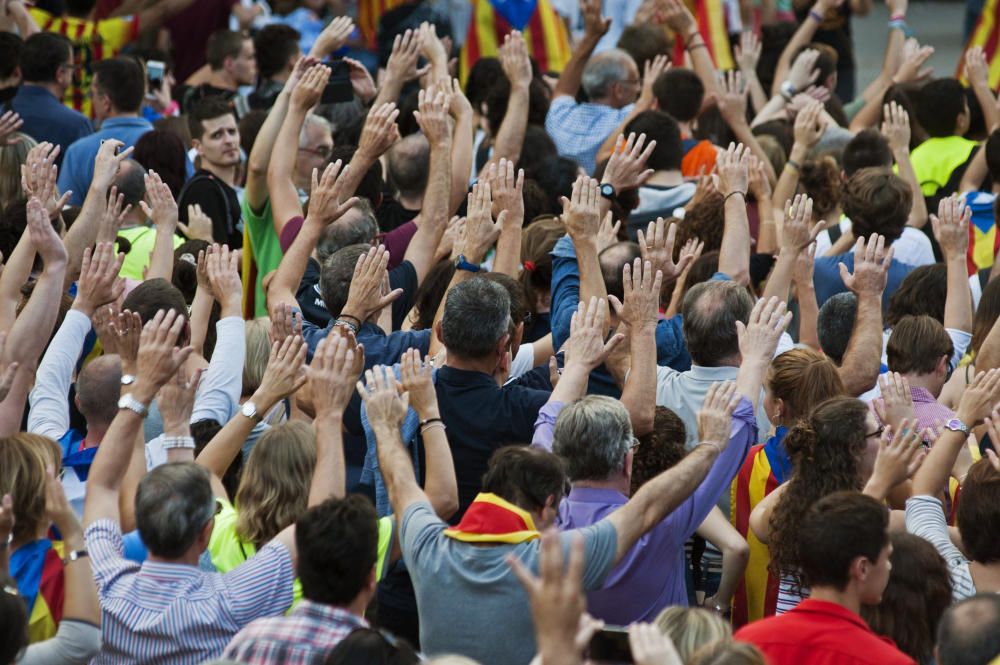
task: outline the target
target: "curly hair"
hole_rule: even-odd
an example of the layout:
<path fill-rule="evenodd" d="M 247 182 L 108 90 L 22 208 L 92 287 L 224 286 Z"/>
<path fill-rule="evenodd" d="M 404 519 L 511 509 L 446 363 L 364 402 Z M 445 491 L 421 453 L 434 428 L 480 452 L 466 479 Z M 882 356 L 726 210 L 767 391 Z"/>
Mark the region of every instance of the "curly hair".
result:
<path fill-rule="evenodd" d="M 680 250 L 687 241 L 692 238 L 697 238 L 705 243 L 703 252 L 706 253 L 721 249 L 721 244 L 725 223 L 725 215 L 724 210 L 725 198 L 719 191 L 713 191 L 706 194 L 703 199 L 689 208 L 686 212 L 683 220 L 678 226 L 677 237 L 675 243 L 675 261 L 679 256 Z"/>
<path fill-rule="evenodd" d="M 788 432 L 783 441 L 793 463 L 793 474 L 770 516 L 770 570 L 776 575 L 791 574 L 796 577 L 799 566 L 798 533 L 803 518 L 810 507 L 821 498 L 838 491 L 860 490 L 862 484 L 861 459 L 866 448 L 865 425 L 868 409 L 864 403 L 851 397 L 838 397 L 823 402 Z"/>
<path fill-rule="evenodd" d="M 641 486 L 662 472 L 672 467 L 682 460 L 687 453 L 685 449 L 686 429 L 683 421 L 674 411 L 662 406 L 657 406 L 655 410 L 653 430 L 645 435 L 638 437 L 639 443 L 633 454 L 631 481 L 631 495 L 635 494 Z"/>
<path fill-rule="evenodd" d="M 813 215 L 816 220 L 822 219 L 827 215 L 838 208 L 840 204 L 842 185 L 840 171 L 834 158 L 828 154 L 813 160 L 807 161 L 802 164 L 800 175 L 800 185 L 813 201 Z"/>

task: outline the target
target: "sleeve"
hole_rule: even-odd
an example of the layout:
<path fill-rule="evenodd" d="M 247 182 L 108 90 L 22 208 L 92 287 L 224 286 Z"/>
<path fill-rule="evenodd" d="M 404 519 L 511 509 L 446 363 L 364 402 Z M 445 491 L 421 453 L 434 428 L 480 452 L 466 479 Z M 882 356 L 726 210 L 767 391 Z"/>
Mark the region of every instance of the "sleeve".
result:
<path fill-rule="evenodd" d="M 93 624 L 73 619 L 63 619 L 59 624 L 56 635 L 52 638 L 29 646 L 23 658 L 17 661 L 17 665 L 86 665 L 101 649 L 101 629 Z"/>
<path fill-rule="evenodd" d="M 204 213 L 212 220 L 213 238 L 215 242 L 228 243 L 230 221 L 226 212 L 227 207 L 224 193 L 219 185 L 210 178 L 202 176 L 196 176 L 197 179 L 189 184 L 178 204 L 179 220 L 186 224 L 188 220 L 187 207 L 192 204 L 198 204 Z"/>
<path fill-rule="evenodd" d="M 946 562 L 952 579 L 953 593 L 955 598 L 962 598 L 975 593 L 968 567 L 968 561 L 951 540 L 941 501 L 933 496 L 912 496 L 906 501 L 905 512 L 906 531 L 931 543 Z"/>
<path fill-rule="evenodd" d="M 681 373 L 669 367 L 659 365 L 656 371 L 656 405 L 670 405 L 674 400 L 672 400 L 670 394 L 675 388 L 674 384 Z"/>
<path fill-rule="evenodd" d="M 395 521 L 392 516 L 378 518 L 378 537 L 376 567 L 376 582 L 381 582 L 389 572 L 388 560 L 393 548 L 393 544 L 395 537 Z"/>
<path fill-rule="evenodd" d="M 971 343 L 972 337 L 971 333 L 961 330 L 948 328 L 946 330 L 953 344 L 953 354 L 950 360 L 950 366 L 953 371 L 958 365 L 968 349 Z"/>
<path fill-rule="evenodd" d="M 139 565 L 124 558 L 124 546 L 120 525 L 108 519 L 101 519 L 90 524 L 86 529 L 84 535 L 98 593 L 102 597 L 107 593 L 109 588 L 122 574 L 139 570 Z"/>
<path fill-rule="evenodd" d="M 29 396 L 28 431 L 58 440 L 70 429 L 68 399 L 74 369 L 81 354 L 86 337 L 91 329 L 91 320 L 79 311 L 71 309 L 66 315 L 63 322 L 50 344 L 37 368 L 35 384 Z"/>
<path fill-rule="evenodd" d="M 553 338 L 553 348 L 560 349 L 569 337 L 571 318 L 579 303 L 580 283 L 579 269 L 572 240 L 567 235 L 558 240 L 551 253 L 553 260 L 551 288 L 551 310 L 550 319 Z M 552 102 L 554 107 L 560 98 Z"/>
<path fill-rule="evenodd" d="M 191 423 L 207 419 L 214 420 L 224 425 L 235 415 L 242 389 L 242 378 L 246 349 L 244 319 L 234 316 L 219 320 L 216 325 L 217 340 L 211 361 L 199 386 L 191 418 Z"/>
<path fill-rule="evenodd" d="M 415 348 L 419 350 L 422 356 L 428 354 L 432 330 L 422 330 L 418 331 L 395 331 L 386 337 L 385 352 L 379 364 L 392 365 L 400 362 L 402 356 L 409 348 Z"/>
<path fill-rule="evenodd" d="M 540 409 L 535 424 L 534 435 L 532 439 L 531 446 L 536 448 L 540 448 L 548 452 L 552 452 L 552 447 L 554 428 L 558 415 L 565 406 L 563 402 L 555 401 L 549 401 Z"/>
<path fill-rule="evenodd" d="M 388 267 L 391 270 L 402 263 L 408 246 L 417 230 L 417 226 L 415 222 L 411 220 L 401 225 L 385 234 L 382 239 L 382 243 L 389 252 L 390 256 Z"/>
<path fill-rule="evenodd" d="M 418 502 L 411 505 L 405 510 L 400 529 L 399 537 L 403 556 L 411 573 L 419 573 L 422 557 L 431 560 L 436 559 L 440 539 L 444 538 L 443 532 L 447 526 L 434 512 L 429 502 Z"/>
<path fill-rule="evenodd" d="M 222 576 L 228 597 L 230 610 L 235 620 L 241 628 L 257 618 L 279 615 L 292 605 L 295 574 L 291 555 L 285 545 L 278 542 L 271 542 L 244 563 Z"/>
<path fill-rule="evenodd" d="M 393 330 L 399 330 L 413 305 L 419 284 L 415 269 L 410 261 L 401 261 L 396 267 L 390 268 L 389 273 L 390 289 L 400 288 L 404 293 L 392 303 L 392 324 Z"/>
<path fill-rule="evenodd" d="M 565 557 L 568 561 L 570 545 L 574 534 L 578 533 L 583 535 L 585 559 L 582 584 L 585 591 L 597 590 L 601 588 L 607 575 L 614 567 L 617 548 L 617 533 L 612 523 L 606 518 L 593 525 L 582 529 L 566 531 L 560 534 Z"/>
<path fill-rule="evenodd" d="M 520 344 L 517 351 L 512 360 L 509 376 L 510 379 L 515 379 L 529 371 L 533 368 L 534 358 L 534 349 L 532 343 Z"/>
<path fill-rule="evenodd" d="M 283 225 L 279 238 L 279 242 L 283 253 L 287 252 L 294 242 L 304 223 L 304 217 L 296 215 L 291 218 Z"/>
<path fill-rule="evenodd" d="M 505 424 L 507 431 L 514 437 L 513 441 L 526 443 L 533 440 L 536 420 L 540 411 L 548 401 L 552 393 L 514 385 L 503 387 L 505 418 L 501 421 Z"/>

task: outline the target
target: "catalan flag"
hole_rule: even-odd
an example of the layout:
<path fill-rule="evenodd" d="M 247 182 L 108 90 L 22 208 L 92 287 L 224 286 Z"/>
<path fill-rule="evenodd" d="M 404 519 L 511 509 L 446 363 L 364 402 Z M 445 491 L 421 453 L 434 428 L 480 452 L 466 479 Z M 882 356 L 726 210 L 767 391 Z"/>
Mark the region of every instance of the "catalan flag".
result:
<path fill-rule="evenodd" d="M 735 64 L 730 46 L 724 8 L 721 0 L 686 0 L 686 3 L 696 19 L 700 33 L 706 44 L 717 69 L 726 70 L 734 68 Z M 682 38 L 677 36 L 674 55 L 672 59 L 674 63 L 684 63 L 686 55 Z M 997 0 L 988 0 L 993 3 Z"/>
<path fill-rule="evenodd" d="M 377 36 L 380 19 L 384 14 L 409 1 L 410 0 L 360 0 L 358 4 L 358 26 L 368 50 L 377 50 Z"/>
<path fill-rule="evenodd" d="M 29 616 L 28 632 L 30 643 L 37 643 L 55 636 L 63 611 L 64 589 L 64 576 L 61 551 L 62 543 L 53 544 L 49 539 L 43 538 L 18 548 L 10 556 L 10 573 L 17 583 L 19 593 L 26 603 Z"/>
<path fill-rule="evenodd" d="M 992 89 L 996 90 L 1000 81 L 1000 53 L 998 53 L 998 43 L 1000 43 L 1000 3 L 996 0 L 986 0 L 981 11 L 975 27 L 966 45 L 966 49 L 977 46 L 982 47 L 986 60 L 989 65 L 989 82 Z M 964 82 L 964 66 L 965 60 L 964 55 L 958 59 L 956 76 Z"/>
<path fill-rule="evenodd" d="M 541 534 L 535 527 L 532 517 L 528 512 L 492 493 L 480 493 L 469 506 L 459 524 L 444 531 L 444 535 L 457 541 L 477 543 L 509 543 L 513 544 L 525 542 L 539 538 Z"/>
<path fill-rule="evenodd" d="M 561 17 L 557 14 L 548 0 L 472 0 L 473 13 L 460 57 L 460 77 L 464 83 L 472 66 L 482 57 L 495 57 L 504 37 L 514 29 L 521 30 L 527 43 L 529 53 L 543 72 L 562 70 L 571 55 L 568 33 Z"/>
<path fill-rule="evenodd" d="M 770 553 L 767 546 L 759 541 L 749 527 L 749 517 L 755 506 L 789 478 L 791 470 L 791 463 L 781 443 L 788 429 L 780 426 L 774 435 L 766 443 L 752 447 L 732 486 L 731 505 L 731 520 L 734 526 L 747 541 L 750 549 L 750 555 L 746 571 L 734 595 L 732 618 L 734 629 L 765 617 L 774 615 L 778 596 L 778 579 L 769 572 Z"/>
<path fill-rule="evenodd" d="M 986 192 L 972 192 L 965 196 L 965 204 L 969 206 L 972 211 L 972 216 L 969 226 L 969 242 L 967 260 L 967 269 L 970 276 L 976 274 L 979 270 L 992 267 L 996 255 L 1000 250 L 1000 236 L 997 232 L 994 211 L 995 194 Z"/>

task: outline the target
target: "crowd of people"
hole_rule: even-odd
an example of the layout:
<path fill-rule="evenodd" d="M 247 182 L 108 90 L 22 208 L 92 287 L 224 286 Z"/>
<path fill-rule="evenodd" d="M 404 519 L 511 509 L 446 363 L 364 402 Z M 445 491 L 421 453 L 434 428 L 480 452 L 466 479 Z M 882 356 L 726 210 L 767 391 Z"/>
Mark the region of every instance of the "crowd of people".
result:
<path fill-rule="evenodd" d="M 224 0 L 0 0 L 0 664 L 146 663 L 552 665 L 635 662 L 641 665 L 883 664 L 994 665 L 1000 661 L 1000 261 L 1000 109 L 983 50 L 968 48 L 956 78 L 936 76 L 926 64 L 933 51 L 906 26 L 907 0 L 889 0 L 883 66 L 874 81 L 858 81 L 850 23 L 872 10 L 871 0 L 741 3 L 728 21 L 736 65 L 723 70 L 717 41 L 681 0 L 552 2 L 572 51 L 557 72 L 538 67 L 550 33 L 507 31 L 493 55 L 455 60 L 465 37 L 443 2 L 408 1 L 383 14 L 373 41 L 357 29 L 369 2 Z"/>

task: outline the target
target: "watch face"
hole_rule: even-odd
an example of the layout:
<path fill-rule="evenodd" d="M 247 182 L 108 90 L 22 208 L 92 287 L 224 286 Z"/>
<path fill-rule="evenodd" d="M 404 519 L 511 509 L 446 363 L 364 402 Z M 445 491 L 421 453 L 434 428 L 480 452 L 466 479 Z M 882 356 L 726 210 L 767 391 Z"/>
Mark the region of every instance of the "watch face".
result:
<path fill-rule="evenodd" d="M 600 188 L 600 192 L 602 196 L 606 197 L 610 197 L 614 195 L 614 189 L 612 185 L 608 184 L 602 184 Z"/>
<path fill-rule="evenodd" d="M 255 417 L 256 413 L 256 406 L 251 402 L 247 402 L 241 407 L 241 411 L 244 416 L 251 418 Z"/>

